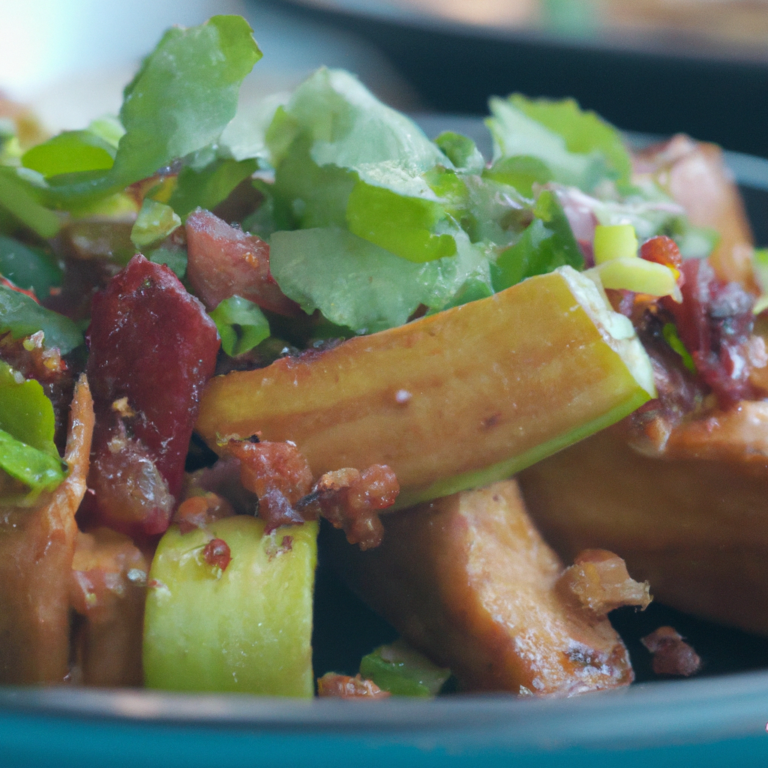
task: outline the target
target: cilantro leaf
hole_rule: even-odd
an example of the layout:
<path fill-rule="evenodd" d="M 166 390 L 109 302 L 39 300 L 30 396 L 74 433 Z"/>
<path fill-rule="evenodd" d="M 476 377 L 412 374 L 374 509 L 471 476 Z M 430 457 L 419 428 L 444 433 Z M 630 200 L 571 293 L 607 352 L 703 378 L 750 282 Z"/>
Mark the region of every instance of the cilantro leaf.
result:
<path fill-rule="evenodd" d="M 185 166 L 179 174 L 176 187 L 167 203 L 182 219 L 198 207 L 211 210 L 227 198 L 236 187 L 256 171 L 258 164 L 254 159 L 239 161 L 228 159 L 218 159 L 201 169 Z"/>
<path fill-rule="evenodd" d="M 352 76 L 344 71 L 321 69 L 300 85 L 286 105 L 278 109 L 266 136 L 272 163 L 276 169 L 275 198 L 278 223 L 283 226 L 309 228 L 327 226 L 341 227 L 410 261 L 421 262 L 440 258 L 456 252 L 456 244 L 449 230 L 451 226 L 449 214 L 423 176 L 438 165 L 452 167 L 451 161 L 410 119 L 381 103 Z"/>
<path fill-rule="evenodd" d="M 83 344 L 83 336 L 73 321 L 66 317 L 41 306 L 29 297 L 10 288 L 0 285 L 0 332 L 10 332 L 14 339 L 25 337 L 42 330 L 45 335 L 44 345 L 49 348 L 58 347 L 63 356 Z"/>
<path fill-rule="evenodd" d="M 535 219 L 525 230 L 517 243 L 502 251 L 491 270 L 493 278 L 493 287 L 498 292 L 516 284 L 529 277 L 550 272 L 561 266 L 568 265 L 580 270 L 584 269 L 584 261 L 582 253 L 574 237 L 566 217 L 554 193 L 546 190 L 540 196 L 534 209 Z"/>
<path fill-rule="evenodd" d="M 28 486 L 33 493 L 55 488 L 66 475 L 66 467 L 60 458 L 54 442 L 55 422 L 53 407 L 39 382 L 25 379 L 6 364 L 0 362 L 0 468 L 12 477 Z"/>
<path fill-rule="evenodd" d="M 14 239 L 0 235 L 0 275 L 7 278 L 20 288 L 27 290 L 33 290 L 36 296 L 42 299 L 49 297 L 51 288 L 60 285 L 62 280 L 62 270 L 53 257 L 37 249 L 26 246 Z"/>
<path fill-rule="evenodd" d="M 382 248 L 343 229 L 331 227 L 275 232 L 270 242 L 270 265 L 272 273 L 284 292 L 310 313 L 317 309 L 334 324 L 347 327 L 360 334 L 376 332 L 404 324 L 421 304 L 435 311 L 462 301 L 456 297 L 464 292 L 467 297 L 481 285 L 485 285 L 485 295 L 491 295 L 488 255 L 472 245 L 463 233 L 457 236 L 458 255 L 421 264 L 402 259 Z"/>
<path fill-rule="evenodd" d="M 530 100 L 517 94 L 506 99 L 494 98 L 490 100 L 491 117 L 486 120 L 494 141 L 494 162 L 504 158 L 525 158 L 524 166 L 537 177 L 544 175 L 558 182 L 590 191 L 603 179 L 608 178 L 620 184 L 628 184 L 631 173 L 631 160 L 618 131 L 591 112 L 581 110 L 574 100 L 553 101 L 545 100 Z M 545 166 L 537 168 L 536 160 Z"/>
<path fill-rule="evenodd" d="M 50 182 L 49 201 L 53 204 L 66 208 L 90 198 L 103 196 L 150 176 L 175 160 L 200 150 L 215 142 L 235 115 L 240 84 L 261 56 L 247 22 L 240 16 L 215 16 L 202 25 L 189 28 L 173 28 L 167 31 L 154 51 L 144 61 L 138 73 L 126 88 L 119 117 L 126 133 L 120 138 L 113 166 L 108 170 L 94 170 L 54 177 Z"/>

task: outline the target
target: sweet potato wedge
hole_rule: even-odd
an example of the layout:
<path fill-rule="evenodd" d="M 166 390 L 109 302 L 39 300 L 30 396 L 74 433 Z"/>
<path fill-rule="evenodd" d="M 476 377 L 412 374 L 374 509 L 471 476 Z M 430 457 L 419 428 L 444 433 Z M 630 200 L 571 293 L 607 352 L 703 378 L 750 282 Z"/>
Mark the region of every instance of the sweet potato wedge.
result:
<path fill-rule="evenodd" d="M 623 417 L 654 395 L 650 364 L 626 319 L 611 312 L 592 282 L 569 267 L 552 273 L 532 278 L 489 298 L 458 307 L 370 336 L 355 338 L 323 352 L 311 351 L 297 358 L 284 358 L 263 369 L 233 373 L 211 380 L 204 392 L 197 429 L 214 449 L 221 450 L 227 438 L 258 434 L 267 441 L 295 441 L 316 476 L 343 467 L 363 468 L 384 463 L 396 473 L 401 489 L 399 508 L 508 477 L 515 471 Z"/>
<path fill-rule="evenodd" d="M 0 510 L 0 662 L 0 682 L 6 684 L 61 683 L 68 673 L 70 612 L 69 593 L 70 577 L 77 533 L 75 514 L 85 493 L 94 420 L 91 395 L 86 378 L 82 377 L 75 390 L 65 457 L 71 473 L 52 493 L 48 494 L 32 509 L 13 507 Z"/>
<path fill-rule="evenodd" d="M 672 431 L 663 457 L 644 456 L 632 449 L 623 423 L 590 438 L 517 475 L 529 510 L 546 539 L 566 559 L 586 546 L 609 548 L 624 557 L 633 575 L 649 581 L 656 600 L 689 613 L 768 635 L 768 616 L 759 608 L 768 602 L 768 570 L 765 565 L 768 548 L 768 402 L 744 402 L 740 408 L 683 425 Z"/>
<path fill-rule="evenodd" d="M 628 685 L 634 677 L 624 645 L 607 620 L 587 611 L 557 586 L 564 567 L 538 533 L 526 513 L 515 481 L 504 481 L 482 489 L 460 493 L 384 517 L 385 537 L 381 547 L 364 552 L 332 537 L 333 556 L 347 582 L 379 613 L 389 620 L 412 645 L 454 672 L 464 691 L 506 691 L 547 695 L 564 695 Z"/>

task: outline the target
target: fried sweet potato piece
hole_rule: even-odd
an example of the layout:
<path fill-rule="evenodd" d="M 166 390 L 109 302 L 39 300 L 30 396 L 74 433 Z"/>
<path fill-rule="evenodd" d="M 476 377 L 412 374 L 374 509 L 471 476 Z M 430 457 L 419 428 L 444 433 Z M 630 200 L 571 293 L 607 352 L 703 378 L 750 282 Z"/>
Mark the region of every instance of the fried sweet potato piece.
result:
<path fill-rule="evenodd" d="M 680 610 L 768 635 L 768 615 L 757 607 L 768 603 L 768 571 L 765 566 L 768 544 L 768 402 L 742 402 L 738 408 L 685 422 L 673 429 L 661 456 L 642 455 L 631 447 L 630 424 L 625 421 L 523 471 L 518 477 L 529 511 L 549 543 L 567 560 L 585 547 L 601 547 L 622 553 L 632 574 L 649 581 L 657 600 Z"/>
<path fill-rule="evenodd" d="M 390 692 L 381 690 L 373 681 L 362 678 L 359 674 L 353 677 L 330 672 L 317 679 L 318 689 L 318 696 L 323 697 L 333 697 L 348 700 L 376 700 L 390 697 Z"/>
<path fill-rule="evenodd" d="M 115 687 L 120 686 L 140 686 L 142 682 L 141 650 L 146 578 L 149 568 L 147 559 L 128 537 L 106 528 L 101 528 L 88 533 L 79 533 L 73 561 L 70 585 L 70 596 L 73 607 L 83 617 L 74 639 L 76 663 L 80 682 L 87 685 Z"/>
<path fill-rule="evenodd" d="M 547 695 L 566 695 L 627 685 L 634 677 L 624 644 L 604 617 L 598 618 L 572 600 L 563 598 L 556 586 L 564 567 L 540 536 L 527 516 L 515 481 L 504 481 L 483 489 L 467 491 L 382 518 L 386 532 L 382 545 L 364 553 L 335 538 L 330 542 L 347 582 L 378 612 L 388 619 L 410 644 L 455 674 L 464 691 L 492 690 Z"/>
<path fill-rule="evenodd" d="M 82 376 L 76 386 L 71 409 L 70 428 L 65 456 L 71 472 L 56 490 L 40 499 L 34 508 L 7 508 L 0 510 L 0 658 L 0 682 L 8 684 L 52 683 L 63 682 L 68 672 L 69 650 L 69 582 L 77 533 L 75 514 L 85 493 L 94 420 L 92 400 L 87 380 Z"/>
<path fill-rule="evenodd" d="M 181 490 L 185 460 L 203 386 L 213 374 L 219 346 L 218 331 L 198 299 L 188 294 L 174 274 L 165 266 L 154 264 L 138 254 L 94 301 L 89 337 L 90 351 L 88 374 L 93 387 L 97 424 L 94 436 L 94 465 L 90 483 L 96 490 L 97 522 L 131 534 L 162 534 L 169 522 L 173 506 L 164 500 L 168 493 L 177 499 Z M 165 493 L 154 477 L 154 466 L 168 485 Z M 122 496 L 112 487 L 116 483 L 127 488 Z"/>

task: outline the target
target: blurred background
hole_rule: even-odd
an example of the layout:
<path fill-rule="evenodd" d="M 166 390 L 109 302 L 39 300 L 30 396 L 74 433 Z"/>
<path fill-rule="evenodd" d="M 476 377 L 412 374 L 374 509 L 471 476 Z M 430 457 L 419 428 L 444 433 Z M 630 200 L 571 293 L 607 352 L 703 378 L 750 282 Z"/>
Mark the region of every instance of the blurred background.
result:
<path fill-rule="evenodd" d="M 351 69 L 385 101 L 405 110 L 483 114 L 488 96 L 519 91 L 531 96 L 572 97 L 624 129 L 662 135 L 678 131 L 721 143 L 726 148 L 768 157 L 768 0 L 120 0 L 0 0 L 0 87 L 8 96 L 31 104 L 51 129 L 82 127 L 93 116 L 119 108 L 122 87 L 168 25 L 198 23 L 214 13 L 241 13 L 249 20 L 265 55 L 245 85 L 247 98 L 290 89 L 320 64 Z"/>

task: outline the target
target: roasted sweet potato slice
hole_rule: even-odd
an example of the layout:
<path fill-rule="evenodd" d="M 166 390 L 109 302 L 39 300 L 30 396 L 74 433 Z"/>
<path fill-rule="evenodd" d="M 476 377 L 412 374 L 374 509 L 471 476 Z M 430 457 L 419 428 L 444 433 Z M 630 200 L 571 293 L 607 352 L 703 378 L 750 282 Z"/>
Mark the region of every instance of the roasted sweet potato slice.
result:
<path fill-rule="evenodd" d="M 768 615 L 760 609 L 768 600 L 768 402 L 745 402 L 738 408 L 692 421 L 673 429 L 662 457 L 643 456 L 631 448 L 625 422 L 590 438 L 522 472 L 518 477 L 530 513 L 546 538 L 562 557 L 569 558 L 585 546 L 602 547 L 622 553 L 633 575 L 649 581 L 656 599 L 680 610 L 768 635 Z"/>
<path fill-rule="evenodd" d="M 94 420 L 92 400 L 87 381 L 83 376 L 76 387 L 71 410 L 70 428 L 65 456 L 71 472 L 57 489 L 43 497 L 33 509 L 16 507 L 0 509 L 0 668 L 0 682 L 8 684 L 52 683 L 63 682 L 68 672 L 69 650 L 69 582 L 77 532 L 75 514 L 85 493 Z"/>
<path fill-rule="evenodd" d="M 515 482 L 506 480 L 483 489 L 463 492 L 383 518 L 386 532 L 381 546 L 363 553 L 337 538 L 329 540 L 347 582 L 377 611 L 390 621 L 412 645 L 454 672 L 464 691 L 507 691 L 548 695 L 568 695 L 630 684 L 634 676 L 625 647 L 605 617 L 593 615 L 557 585 L 564 566 L 539 535 L 527 515 Z"/>

